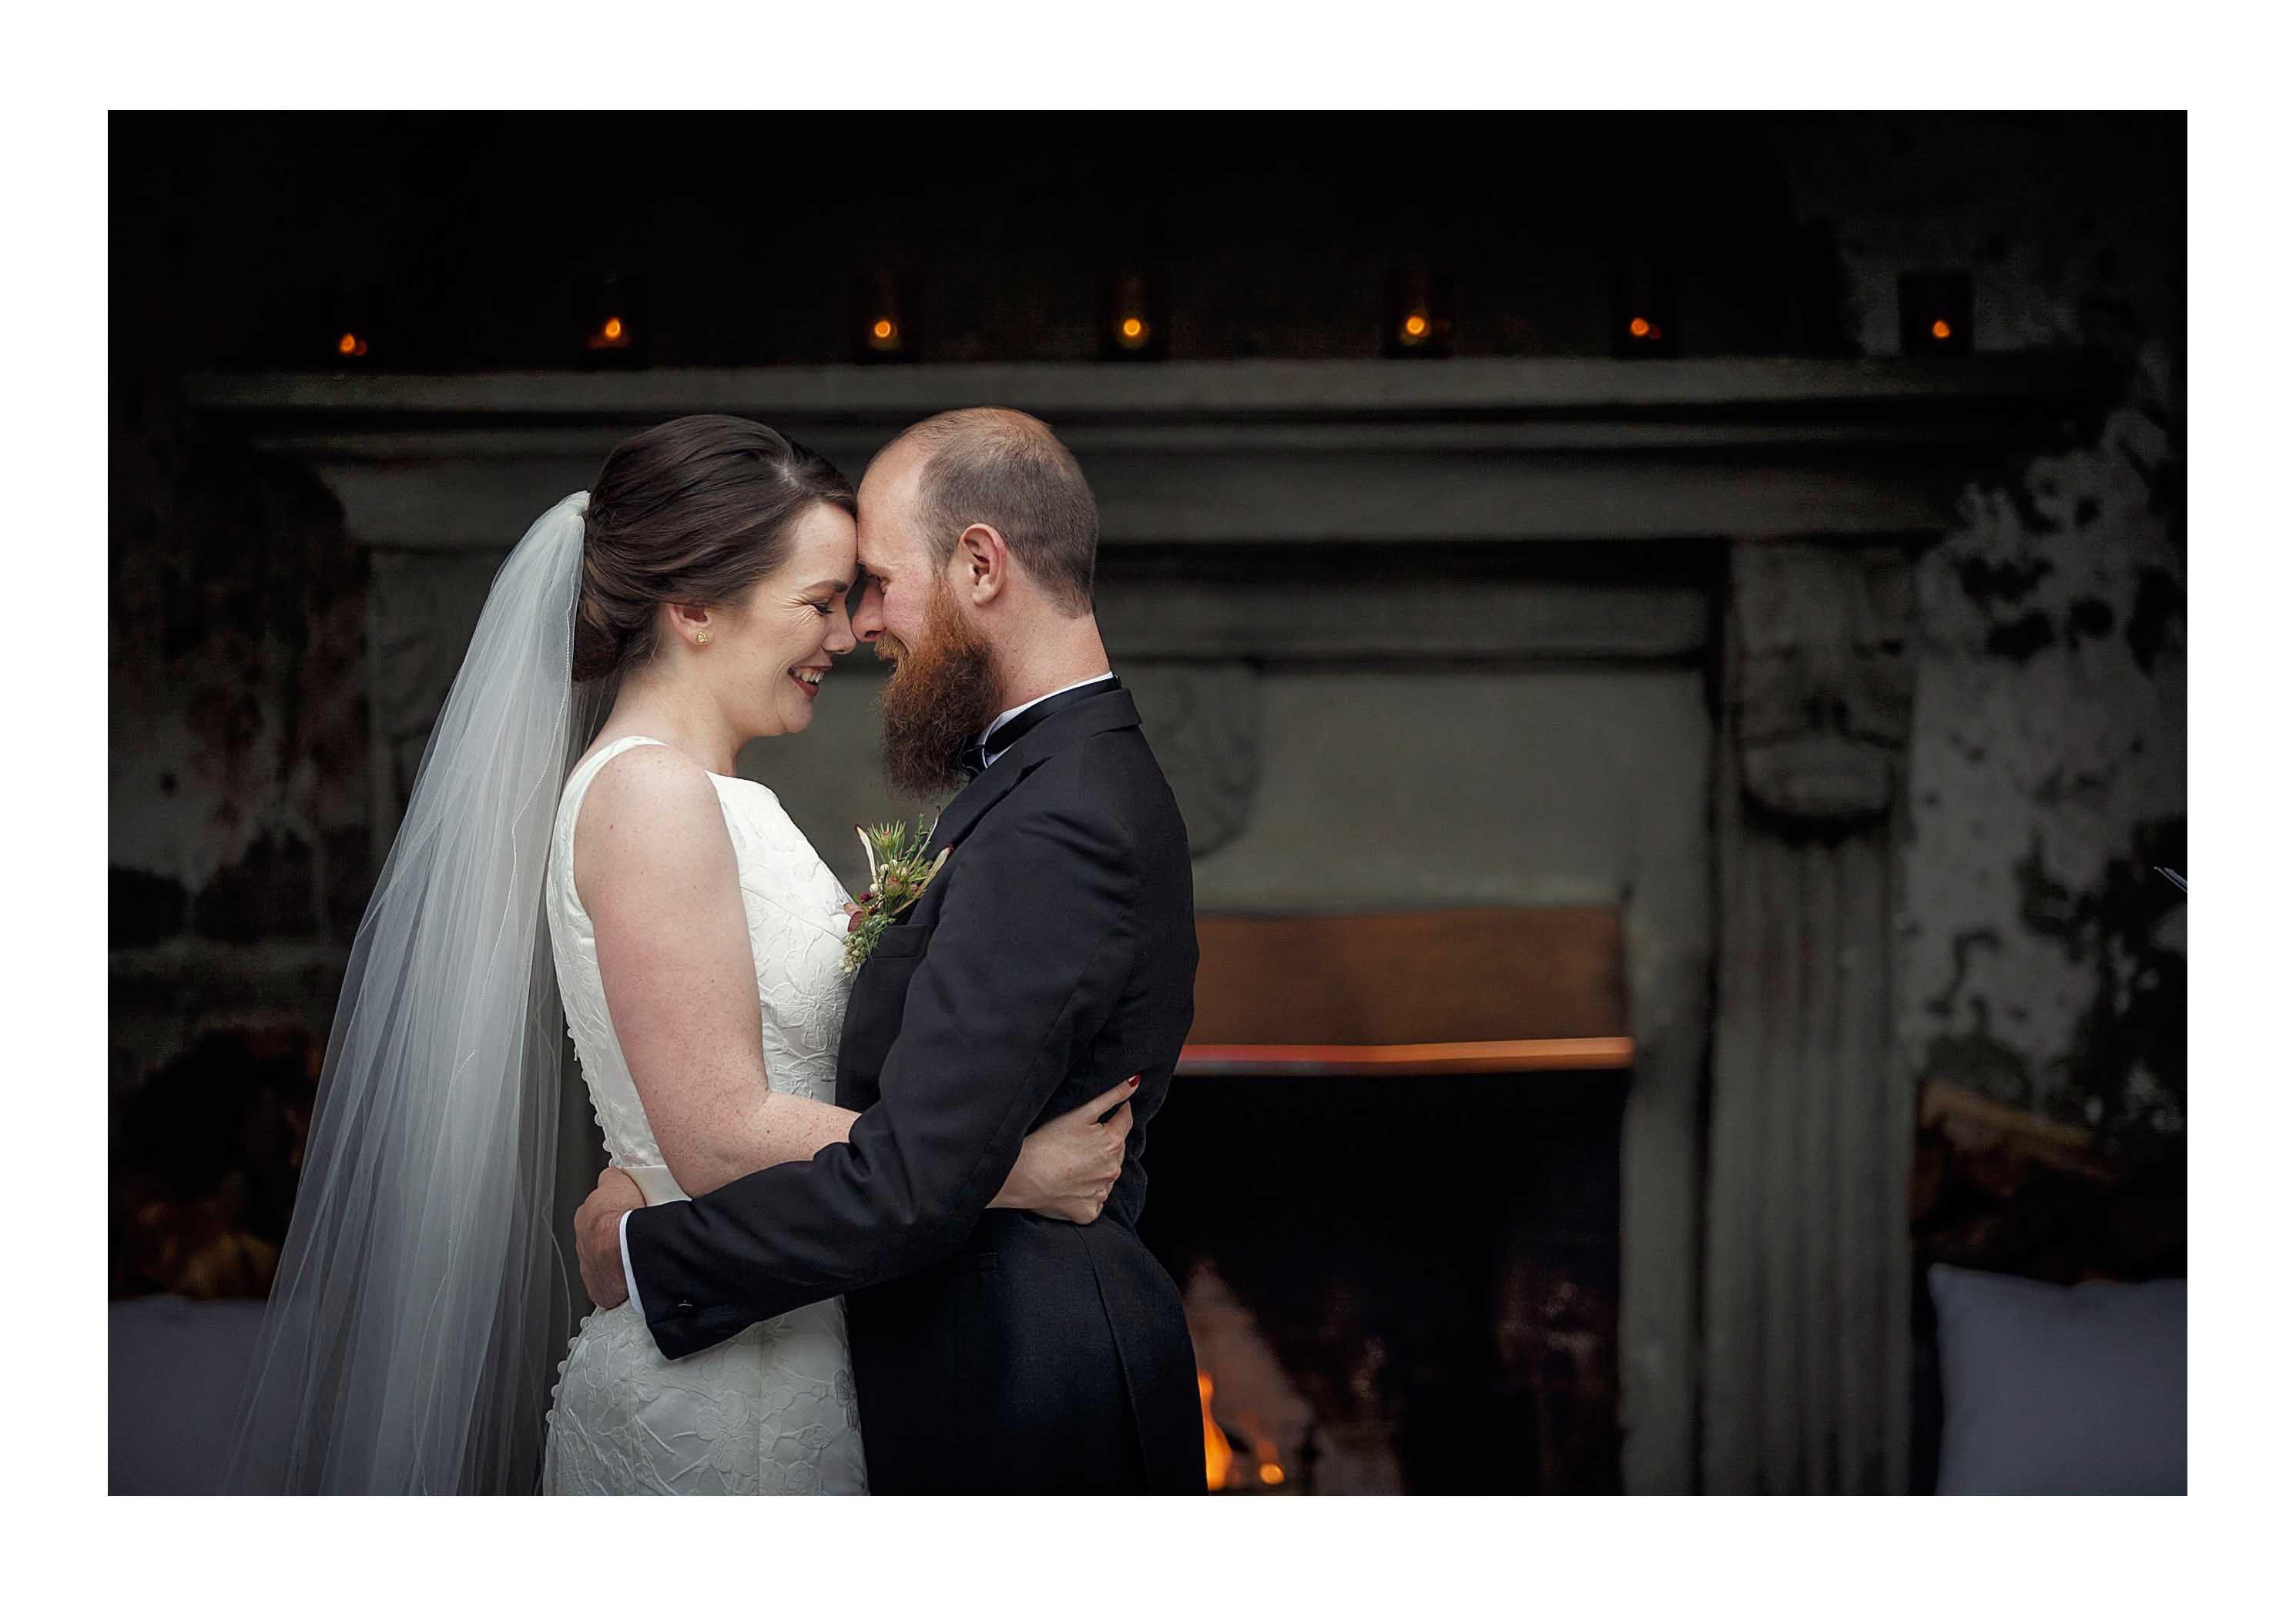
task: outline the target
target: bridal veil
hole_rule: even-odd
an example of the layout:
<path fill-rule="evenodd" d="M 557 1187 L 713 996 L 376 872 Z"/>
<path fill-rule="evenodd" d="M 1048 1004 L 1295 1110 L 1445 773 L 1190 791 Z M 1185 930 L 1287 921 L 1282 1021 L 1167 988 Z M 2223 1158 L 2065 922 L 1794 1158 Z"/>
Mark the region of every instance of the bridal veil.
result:
<path fill-rule="evenodd" d="M 572 635 L 588 496 L 562 500 L 530 527 L 496 574 L 471 644 L 430 736 L 404 819 L 355 939 L 322 1074 L 294 1213 L 252 1368 L 230 1480 L 236 1489 L 293 1492 L 521 1492 L 535 1488 L 554 1363 L 571 1329 L 570 1287 L 551 1227 L 563 1027 L 544 922 L 543 890 L 554 820 L 569 765 L 593 736 L 603 698 L 571 684 Z"/>

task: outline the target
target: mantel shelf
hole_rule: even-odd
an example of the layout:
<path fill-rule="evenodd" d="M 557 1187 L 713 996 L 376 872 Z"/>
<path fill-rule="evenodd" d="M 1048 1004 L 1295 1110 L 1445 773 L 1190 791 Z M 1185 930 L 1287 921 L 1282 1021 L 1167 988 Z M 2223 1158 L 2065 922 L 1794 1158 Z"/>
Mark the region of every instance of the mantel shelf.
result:
<path fill-rule="evenodd" d="M 1710 357 L 1654 361 L 1581 357 L 1467 358 L 1432 362 L 1339 359 L 1114 364 L 983 364 L 407 374 L 324 373 L 202 373 L 186 381 L 190 400 L 203 412 L 379 424 L 592 421 L 622 422 L 710 410 L 799 419 L 900 425 L 933 411 L 993 401 L 1070 422 L 1106 419 L 1210 420 L 1505 418 L 1761 412 L 1926 411 L 1972 406 L 2048 408 L 2076 403 L 2095 390 L 2098 373 L 2079 354 L 2019 354 L 1907 358 Z"/>
<path fill-rule="evenodd" d="M 1919 541 L 1948 525 L 1964 485 L 2013 455 L 2062 439 L 2101 392 L 2099 373 L 2079 356 L 2030 354 L 1898 359 L 1726 358 L 1641 361 L 1579 358 L 932 365 L 464 374 L 205 374 L 185 381 L 193 407 L 265 450 L 308 462 L 340 498 L 356 541 L 403 551 L 504 550 L 537 512 L 592 480 L 608 450 L 637 428 L 685 413 L 727 412 L 772 422 L 855 473 L 904 425 L 939 410 L 985 404 L 1021 407 L 1053 422 L 1084 466 L 1099 502 L 1104 545 L 1203 550 L 1248 544 L 1730 540 Z"/>

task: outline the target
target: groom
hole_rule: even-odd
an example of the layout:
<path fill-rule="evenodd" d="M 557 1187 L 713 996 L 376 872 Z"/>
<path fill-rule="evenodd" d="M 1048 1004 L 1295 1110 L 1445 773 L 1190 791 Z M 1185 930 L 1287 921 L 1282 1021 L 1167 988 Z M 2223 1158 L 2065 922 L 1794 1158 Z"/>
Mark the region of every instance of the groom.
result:
<path fill-rule="evenodd" d="M 853 628 L 897 667 L 885 694 L 886 757 L 896 785 L 922 793 L 962 783 L 928 846 L 950 857 L 919 901 L 884 933 L 854 983 L 840 1051 L 838 1103 L 862 1111 L 846 1142 L 690 1201 L 644 1209 L 635 1185 L 610 1172 L 577 1216 L 583 1278 L 602 1308 L 634 1298 L 663 1355 L 685 1357 L 782 1312 L 844 1293 L 872 1489 L 879 1493 L 1203 1493 L 1205 1483 L 1193 1351 L 1174 1283 L 1136 1234 L 1147 1185 L 1141 1155 L 1192 1019 L 1196 947 L 1185 830 L 1128 694 L 1111 674 L 1091 603 L 1098 513 L 1078 463 L 1044 423 L 1019 412 L 983 408 L 940 414 L 913 427 L 877 456 L 859 486 L 859 553 L 866 578 Z M 1086 1226 L 988 1207 L 1032 1128 L 1131 1076 L 1139 1078 L 1123 1171 L 1098 1219 Z"/>

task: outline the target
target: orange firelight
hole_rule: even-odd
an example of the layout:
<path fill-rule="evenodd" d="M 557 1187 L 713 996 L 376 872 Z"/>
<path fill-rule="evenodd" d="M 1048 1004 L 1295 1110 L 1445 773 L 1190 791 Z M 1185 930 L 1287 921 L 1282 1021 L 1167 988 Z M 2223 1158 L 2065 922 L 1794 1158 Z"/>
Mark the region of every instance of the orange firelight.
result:
<path fill-rule="evenodd" d="M 1951 337 L 1952 328 L 1948 322 L 1939 318 L 1931 324 L 1930 332 L 1934 339 L 1942 341 Z"/>
<path fill-rule="evenodd" d="M 1406 336 L 1415 339 L 1425 336 L 1429 326 L 1427 318 L 1421 314 L 1414 313 L 1406 318 L 1403 328 Z"/>
<path fill-rule="evenodd" d="M 622 339 L 624 332 L 624 323 L 618 317 L 610 316 L 605 322 L 603 328 L 603 338 L 609 341 L 618 341 Z"/>
<path fill-rule="evenodd" d="M 872 326 L 871 332 L 873 339 L 881 342 L 890 341 L 895 334 L 896 326 L 890 319 L 879 318 Z"/>
<path fill-rule="evenodd" d="M 1143 333 L 1145 326 L 1138 317 L 1127 317 L 1121 323 L 1120 332 L 1127 340 L 1138 340 Z"/>
<path fill-rule="evenodd" d="M 355 333 L 346 332 L 340 339 L 338 344 L 338 352 L 344 356 L 355 355 L 359 344 L 358 337 Z"/>
<path fill-rule="evenodd" d="M 1631 320 L 1629 326 L 1630 334 L 1636 338 L 1646 338 L 1652 333 L 1652 326 L 1647 319 L 1637 316 Z"/>
<path fill-rule="evenodd" d="M 1207 1488 L 1213 1490 L 1225 1488 L 1234 1454 L 1226 1436 L 1214 1422 L 1210 1412 L 1210 1402 L 1212 1397 L 1213 1383 L 1210 1374 L 1199 1370 L 1199 1389 L 1205 1448 Z"/>

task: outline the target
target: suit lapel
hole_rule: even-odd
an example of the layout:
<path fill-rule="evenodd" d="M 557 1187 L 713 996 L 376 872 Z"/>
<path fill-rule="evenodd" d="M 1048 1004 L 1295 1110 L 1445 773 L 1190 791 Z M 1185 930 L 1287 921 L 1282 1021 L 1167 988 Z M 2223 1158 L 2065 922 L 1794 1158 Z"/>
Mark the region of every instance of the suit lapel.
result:
<path fill-rule="evenodd" d="M 958 842 L 989 808 L 1016 787 L 1029 772 L 1067 746 L 1103 732 L 1139 725 L 1137 709 L 1129 691 L 1119 690 L 1083 701 L 1031 729 L 955 796 L 943 809 L 928 845 L 929 855 Z"/>

